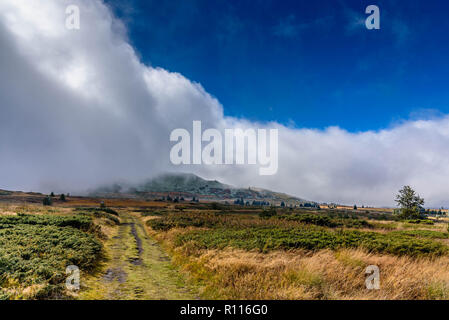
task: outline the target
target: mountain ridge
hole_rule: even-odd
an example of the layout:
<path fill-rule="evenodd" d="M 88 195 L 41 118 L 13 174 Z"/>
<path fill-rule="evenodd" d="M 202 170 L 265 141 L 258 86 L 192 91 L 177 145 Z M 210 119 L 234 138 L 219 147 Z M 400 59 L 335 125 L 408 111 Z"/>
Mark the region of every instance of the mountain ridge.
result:
<path fill-rule="evenodd" d="M 129 196 L 148 199 L 161 197 L 165 195 L 172 195 L 186 198 L 191 197 L 203 200 L 218 201 L 231 201 L 237 199 L 242 199 L 246 202 L 259 201 L 263 201 L 278 205 L 283 202 L 287 205 L 298 205 L 304 203 L 315 203 L 314 201 L 310 201 L 283 193 L 255 187 L 241 188 L 236 187 L 222 183 L 216 180 L 207 180 L 191 173 L 163 173 L 140 184 L 134 185 L 119 183 L 109 186 L 104 186 L 89 192 L 89 196 L 114 197 L 122 197 Z"/>

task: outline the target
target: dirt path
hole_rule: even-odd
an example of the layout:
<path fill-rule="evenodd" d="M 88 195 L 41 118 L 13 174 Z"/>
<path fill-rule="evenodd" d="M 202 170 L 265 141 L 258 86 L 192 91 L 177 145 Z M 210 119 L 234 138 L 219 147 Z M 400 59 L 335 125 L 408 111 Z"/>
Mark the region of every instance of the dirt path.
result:
<path fill-rule="evenodd" d="M 106 242 L 105 247 L 107 254 L 107 261 L 98 275 L 85 280 L 81 279 L 82 285 L 85 289 L 80 292 L 80 299 L 153 299 L 196 299 L 197 295 L 194 289 L 187 286 L 182 276 L 172 265 L 169 257 L 154 239 L 149 237 L 141 220 L 129 213 L 122 211 L 120 217 L 122 222 L 118 229 L 117 234 Z"/>

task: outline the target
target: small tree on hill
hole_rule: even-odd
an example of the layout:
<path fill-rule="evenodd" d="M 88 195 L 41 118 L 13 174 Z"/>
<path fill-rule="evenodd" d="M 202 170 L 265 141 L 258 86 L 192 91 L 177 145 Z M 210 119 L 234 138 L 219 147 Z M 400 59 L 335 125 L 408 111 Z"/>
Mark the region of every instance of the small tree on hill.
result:
<path fill-rule="evenodd" d="M 51 206 L 52 204 L 52 200 L 50 196 L 46 196 L 43 200 L 43 205 L 46 206 Z"/>
<path fill-rule="evenodd" d="M 400 190 L 398 195 L 397 195 L 395 200 L 397 204 L 401 209 L 401 217 L 407 219 L 416 219 L 420 218 L 420 212 L 424 203 L 424 199 L 419 196 L 410 186 L 405 186 Z"/>
<path fill-rule="evenodd" d="M 66 201 L 66 197 L 65 194 L 61 194 L 60 197 L 60 201 L 66 202 L 64 201 Z"/>

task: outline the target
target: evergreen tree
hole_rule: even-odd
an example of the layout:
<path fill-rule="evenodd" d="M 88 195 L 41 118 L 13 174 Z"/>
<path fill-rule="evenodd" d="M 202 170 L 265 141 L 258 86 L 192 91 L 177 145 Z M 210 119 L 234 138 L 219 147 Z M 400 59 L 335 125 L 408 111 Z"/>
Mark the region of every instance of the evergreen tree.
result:
<path fill-rule="evenodd" d="M 50 196 L 46 196 L 43 200 L 43 205 L 46 206 L 51 206 L 52 204 L 52 200 Z"/>
<path fill-rule="evenodd" d="M 401 217 L 408 219 L 413 219 L 420 218 L 420 212 L 424 203 L 424 199 L 419 196 L 410 186 L 405 186 L 400 190 L 398 195 L 397 195 L 395 200 L 397 204 L 401 209 Z"/>

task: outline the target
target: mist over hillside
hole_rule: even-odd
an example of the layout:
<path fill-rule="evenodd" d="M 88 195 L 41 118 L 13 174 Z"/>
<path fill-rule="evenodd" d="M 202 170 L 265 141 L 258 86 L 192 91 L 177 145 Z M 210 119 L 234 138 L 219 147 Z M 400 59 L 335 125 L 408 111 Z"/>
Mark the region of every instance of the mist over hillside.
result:
<path fill-rule="evenodd" d="M 203 200 L 220 201 L 230 201 L 234 199 L 242 199 L 246 202 L 259 201 L 266 201 L 275 204 L 279 204 L 283 202 L 287 205 L 296 205 L 301 203 L 310 202 L 301 198 L 291 196 L 286 194 L 264 189 L 254 187 L 242 188 L 237 188 L 233 186 L 222 183 L 216 180 L 206 180 L 194 174 L 188 173 L 165 173 L 147 180 L 140 184 L 135 185 L 127 183 L 118 183 L 98 188 L 89 192 L 89 196 L 116 197 L 137 197 L 150 199 L 160 197 L 167 194 L 178 195 L 189 198 L 195 197 Z"/>

